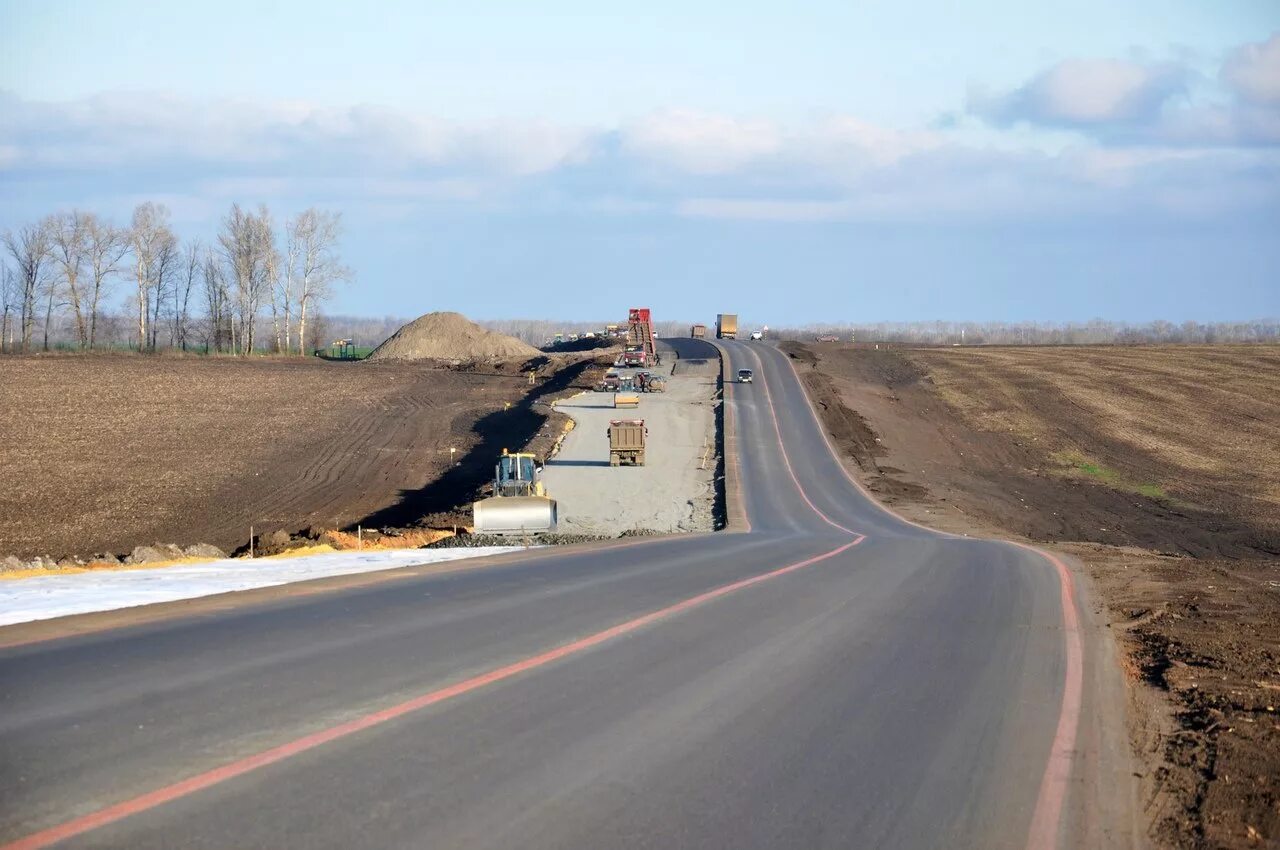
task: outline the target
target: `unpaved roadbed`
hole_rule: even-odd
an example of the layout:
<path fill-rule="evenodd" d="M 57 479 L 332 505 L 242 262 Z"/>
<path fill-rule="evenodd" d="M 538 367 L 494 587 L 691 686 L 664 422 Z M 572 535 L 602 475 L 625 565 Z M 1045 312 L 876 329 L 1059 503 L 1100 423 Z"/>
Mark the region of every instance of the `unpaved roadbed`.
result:
<path fill-rule="evenodd" d="M 561 532 L 613 536 L 632 531 L 675 532 L 710 531 L 714 529 L 715 419 L 716 365 L 713 361 L 700 368 L 678 368 L 671 374 L 674 357 L 667 357 L 663 366 L 651 371 L 669 376 L 666 393 L 643 393 L 638 409 L 613 409 L 614 394 L 586 392 L 557 403 L 556 409 L 574 419 L 575 427 L 566 436 L 558 454 L 546 463 L 544 478 L 549 493 L 558 502 Z M 610 467 L 607 430 L 612 419 L 644 419 L 648 431 L 645 467 Z"/>

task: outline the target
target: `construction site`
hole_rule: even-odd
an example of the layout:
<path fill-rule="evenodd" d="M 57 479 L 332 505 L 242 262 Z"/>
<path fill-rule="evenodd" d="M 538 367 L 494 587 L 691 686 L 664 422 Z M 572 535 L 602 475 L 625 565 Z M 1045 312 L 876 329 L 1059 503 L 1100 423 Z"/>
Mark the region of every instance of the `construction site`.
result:
<path fill-rule="evenodd" d="M 358 529 L 363 543 L 427 540 L 457 531 L 520 536 L 561 532 L 607 536 L 645 528 L 661 532 L 712 529 L 716 367 L 704 357 L 683 365 L 674 351 L 656 342 L 648 308 L 635 308 L 611 345 L 574 352 L 544 352 L 449 313 L 429 314 L 406 325 L 361 362 L 327 362 L 319 358 L 288 360 L 147 359 L 127 356 L 6 358 L 3 394 L 47 413 L 0 422 L 0 464 L 17 480 L 44 480 L 45 487 L 0 492 L 0 556 L 11 569 L 116 563 L 147 547 L 171 559 L 200 544 L 219 552 L 268 554 L 301 545 L 351 543 Z M 609 467 L 608 419 L 644 419 L 626 464 L 644 469 L 613 471 L 614 480 L 599 480 L 591 464 Z M 590 507 L 613 504 L 612 523 L 589 522 Z M 658 451 L 645 451 L 645 434 L 678 440 Z M 674 471 L 674 493 L 650 485 Z M 663 519 L 663 506 L 672 501 L 683 508 Z M 228 443 L 239 447 L 231 456 L 213 449 Z M 561 492 L 573 510 L 555 509 Z"/>

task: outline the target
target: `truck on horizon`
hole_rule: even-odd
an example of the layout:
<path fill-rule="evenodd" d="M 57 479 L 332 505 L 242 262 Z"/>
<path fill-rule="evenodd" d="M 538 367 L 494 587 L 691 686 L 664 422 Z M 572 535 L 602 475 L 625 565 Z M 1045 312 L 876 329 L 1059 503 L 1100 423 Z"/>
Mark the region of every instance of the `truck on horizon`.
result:
<path fill-rule="evenodd" d="M 719 339 L 736 339 L 737 335 L 737 314 L 718 314 L 716 326 L 716 337 Z"/>

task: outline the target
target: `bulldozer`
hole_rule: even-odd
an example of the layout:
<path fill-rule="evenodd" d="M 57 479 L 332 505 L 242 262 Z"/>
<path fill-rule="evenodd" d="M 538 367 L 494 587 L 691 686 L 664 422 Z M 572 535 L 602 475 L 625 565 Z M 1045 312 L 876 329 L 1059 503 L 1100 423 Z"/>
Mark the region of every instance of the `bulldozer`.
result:
<path fill-rule="evenodd" d="M 473 503 L 473 525 L 475 534 L 518 535 L 554 532 L 558 522 L 556 501 L 547 496 L 534 455 L 529 453 L 509 453 L 505 448 L 495 468 L 492 496 Z"/>

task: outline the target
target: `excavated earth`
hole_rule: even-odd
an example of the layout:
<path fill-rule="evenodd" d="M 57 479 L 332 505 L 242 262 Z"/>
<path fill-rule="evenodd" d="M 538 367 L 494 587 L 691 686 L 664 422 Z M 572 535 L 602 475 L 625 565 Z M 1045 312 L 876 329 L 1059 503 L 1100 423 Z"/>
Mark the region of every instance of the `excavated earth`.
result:
<path fill-rule="evenodd" d="M 1144 813 L 1155 844 L 1173 848 L 1280 847 L 1280 468 L 1280 346 L 1186 346 L 935 349 L 785 343 L 831 435 L 868 488 L 907 517 L 948 531 L 1007 536 L 1051 545 L 1084 563 L 1102 607 L 1101 614 L 1119 640 L 1130 685 L 1132 743 L 1146 765 Z"/>

